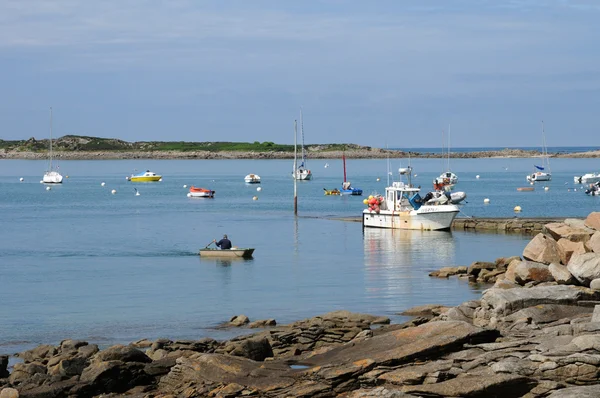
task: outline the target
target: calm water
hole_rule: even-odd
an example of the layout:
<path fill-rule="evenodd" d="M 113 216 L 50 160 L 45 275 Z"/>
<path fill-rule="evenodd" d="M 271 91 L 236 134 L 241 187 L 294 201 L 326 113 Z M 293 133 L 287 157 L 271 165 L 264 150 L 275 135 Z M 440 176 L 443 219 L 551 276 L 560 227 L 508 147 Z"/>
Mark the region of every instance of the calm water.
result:
<path fill-rule="evenodd" d="M 339 187 L 342 174 L 341 160 L 310 161 L 315 180 L 298 183 L 300 219 L 292 216 L 291 161 L 210 160 L 64 161 L 60 164 L 66 182 L 47 191 L 40 182 L 46 162 L 7 160 L 0 161 L 0 326 L 0 353 L 12 353 L 42 343 L 56 344 L 63 338 L 78 338 L 102 344 L 125 343 L 141 338 L 227 338 L 227 333 L 213 328 L 236 314 L 246 314 L 253 320 L 273 317 L 281 324 L 339 309 L 391 316 L 396 321 L 403 320 L 394 313 L 425 303 L 457 304 L 479 296 L 479 291 L 458 280 L 438 280 L 427 277 L 428 271 L 449 265 L 467 265 L 474 261 L 521 254 L 527 238 L 520 236 L 466 233 L 363 230 L 359 223 L 330 220 L 332 216 L 358 216 L 363 209 L 362 198 L 323 196 L 323 188 Z M 460 176 L 459 189 L 468 192 L 468 203 L 462 207 L 464 216 L 512 217 L 515 204 L 524 208 L 520 216 L 584 216 L 599 208 L 600 197 L 587 197 L 578 186 L 573 186 L 573 175 L 599 170 L 600 161 L 592 159 L 559 159 L 552 162 L 553 178 L 547 192 L 538 184 L 534 192 L 517 192 L 515 188 L 528 185 L 524 176 L 532 170 L 532 159 L 472 159 L 451 161 L 452 170 Z M 366 192 L 383 192 L 387 180 L 385 160 L 350 160 L 347 164 L 349 180 Z M 255 258 L 249 261 L 204 260 L 195 253 L 226 232 L 237 246 L 256 247 Z M 442 159 L 412 159 L 416 183 L 430 188 L 432 179 L 444 170 Z M 134 170 L 150 169 L 165 176 L 160 183 L 130 183 L 123 178 Z M 187 199 L 184 184 L 215 189 L 216 199 Z M 261 192 L 243 182 L 244 175 L 253 172 L 262 176 Z M 392 160 L 393 171 L 407 163 Z M 490 205 L 483 205 L 483 198 L 490 198 Z M 134 186 L 142 196 L 134 196 Z"/>

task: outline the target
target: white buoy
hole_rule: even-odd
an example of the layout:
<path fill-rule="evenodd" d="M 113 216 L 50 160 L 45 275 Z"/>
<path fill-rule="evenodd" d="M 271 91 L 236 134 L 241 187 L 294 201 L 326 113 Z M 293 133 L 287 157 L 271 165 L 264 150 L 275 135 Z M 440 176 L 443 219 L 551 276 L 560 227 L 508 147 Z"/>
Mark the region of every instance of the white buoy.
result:
<path fill-rule="evenodd" d="M 543 190 L 548 191 L 549 189 L 549 187 L 547 186 L 543 188 L 545 189 Z"/>
<path fill-rule="evenodd" d="M 253 196 L 253 198 L 251 198 L 255 201 L 258 200 L 258 196 Z"/>
<path fill-rule="evenodd" d="M 52 187 L 48 186 L 46 188 L 47 191 L 51 190 L 51 188 Z"/>
<path fill-rule="evenodd" d="M 21 177 L 19 180 L 19 181 L 23 182 L 24 180 L 25 179 Z"/>
<path fill-rule="evenodd" d="M 379 182 L 380 180 L 380 178 L 377 178 L 376 181 Z"/>
<path fill-rule="evenodd" d="M 113 195 L 117 193 L 116 189 L 114 189 L 111 191 L 111 195 L 112 193 Z"/>
<path fill-rule="evenodd" d="M 515 206 L 514 211 L 516 212 L 520 212 L 522 210 L 520 206 Z"/>
<path fill-rule="evenodd" d="M 486 204 L 490 203 L 490 199 L 489 198 L 485 198 L 484 201 L 485 205 Z"/>
<path fill-rule="evenodd" d="M 578 191 L 576 190 L 578 189 L 574 188 L 574 192 Z"/>
<path fill-rule="evenodd" d="M 255 189 L 259 192 L 262 191 L 262 187 L 258 187 Z"/>
<path fill-rule="evenodd" d="M 101 184 L 101 186 L 105 186 L 105 182 L 101 182 L 100 186 Z"/>
<path fill-rule="evenodd" d="M 43 180 L 40 180 L 40 183 L 43 183 Z"/>
<path fill-rule="evenodd" d="M 187 188 L 187 185 L 185 184 L 184 183 L 183 188 Z"/>
<path fill-rule="evenodd" d="M 161 178 L 157 181 L 162 182 L 162 178 Z"/>
<path fill-rule="evenodd" d="M 533 180 L 531 183 L 530 181 L 530 185 L 534 185 L 534 184 Z"/>
<path fill-rule="evenodd" d="M 419 174 L 414 174 L 414 177 L 417 177 L 418 175 Z"/>
<path fill-rule="evenodd" d="M 476 175 L 476 179 L 479 179 L 480 177 L 480 175 Z"/>
<path fill-rule="evenodd" d="M 135 196 L 140 196 L 140 193 L 137 191 L 136 190 Z"/>

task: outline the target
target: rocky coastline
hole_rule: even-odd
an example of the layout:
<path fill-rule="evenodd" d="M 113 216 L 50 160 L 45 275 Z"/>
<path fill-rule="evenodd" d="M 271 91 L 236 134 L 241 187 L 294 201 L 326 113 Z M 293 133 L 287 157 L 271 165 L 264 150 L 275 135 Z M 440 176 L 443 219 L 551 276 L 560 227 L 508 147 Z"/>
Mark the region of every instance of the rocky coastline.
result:
<path fill-rule="evenodd" d="M 45 345 L 17 354 L 20 361 L 7 370 L 8 357 L 0 357 L 0 398 L 17 397 L 232 397 L 448 397 L 600 397 L 600 212 L 593 212 L 585 220 L 571 219 L 545 224 L 540 232 L 531 239 L 520 256 L 500 258 L 493 262 L 477 261 L 468 266 L 446 267 L 431 273 L 430 278 L 466 278 L 473 283 L 491 284 L 480 298 L 452 307 L 436 304 L 413 308 L 402 313 L 413 318 L 405 324 L 392 324 L 386 317 L 338 311 L 280 326 L 272 319 L 251 322 L 243 315 L 233 317 L 222 327 L 239 327 L 258 331 L 223 342 L 207 338 L 194 341 L 144 340 L 99 350 L 98 346 L 83 341 L 65 340 L 56 346 Z"/>
<path fill-rule="evenodd" d="M 293 159 L 293 152 L 275 151 L 258 152 L 250 151 L 150 151 L 80 151 L 54 150 L 55 159 L 70 160 L 115 160 L 138 159 L 243 159 Z M 424 153 L 383 149 L 377 148 L 364 147 L 350 149 L 346 151 L 309 151 L 308 155 L 309 159 L 341 159 L 343 154 L 349 159 L 370 159 L 403 158 L 411 157 L 416 158 L 440 158 L 448 156 L 440 153 Z M 533 151 L 509 148 L 497 151 L 480 151 L 451 153 L 449 157 L 460 159 L 485 158 L 532 158 L 541 156 L 540 151 Z M 46 151 L 29 151 L 0 149 L 0 159 L 46 160 L 48 155 Z M 549 153 L 550 158 L 595 158 L 600 157 L 600 150 L 577 153 Z"/>

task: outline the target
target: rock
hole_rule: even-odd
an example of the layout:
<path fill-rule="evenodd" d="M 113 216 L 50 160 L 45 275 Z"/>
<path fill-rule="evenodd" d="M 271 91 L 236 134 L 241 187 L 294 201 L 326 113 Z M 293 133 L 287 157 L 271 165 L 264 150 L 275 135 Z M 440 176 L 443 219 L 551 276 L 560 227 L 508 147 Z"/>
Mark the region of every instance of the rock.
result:
<path fill-rule="evenodd" d="M 600 388 L 596 385 L 592 385 L 590 386 L 584 386 L 570 387 L 558 390 L 554 392 L 547 396 L 549 398 L 600 398 Z"/>
<path fill-rule="evenodd" d="M 152 378 L 144 372 L 144 364 L 139 362 L 132 362 L 126 363 L 116 360 L 110 361 L 95 361 L 85 368 L 80 378 L 82 385 L 82 390 L 77 393 L 81 396 L 94 396 L 103 393 L 122 393 L 137 385 L 146 385 L 152 382 Z"/>
<path fill-rule="evenodd" d="M 561 263 L 566 265 L 569 261 L 573 254 L 582 254 L 588 252 L 583 242 L 573 242 L 568 240 L 564 238 L 562 238 L 557 242 L 560 250 L 561 259 Z"/>
<path fill-rule="evenodd" d="M 536 383 L 531 379 L 521 376 L 509 374 L 492 374 L 483 376 L 477 375 L 461 377 L 441 382 L 441 383 L 416 386 L 406 386 L 402 387 L 402 391 L 411 394 L 428 396 L 451 397 L 472 397 L 476 396 L 487 397 L 521 397 L 532 389 Z"/>
<path fill-rule="evenodd" d="M 90 358 L 94 355 L 99 352 L 99 347 L 95 344 L 88 344 L 90 345 L 86 345 L 78 347 L 76 356 L 84 358 Z"/>
<path fill-rule="evenodd" d="M 243 326 L 249 323 L 250 322 L 248 317 L 244 315 L 239 315 L 232 317 L 228 323 L 232 326 L 238 327 Z"/>
<path fill-rule="evenodd" d="M 549 223 L 544 226 L 543 232 L 548 233 L 554 240 L 558 241 L 561 239 L 565 239 L 572 242 L 580 242 L 584 243 L 587 242 L 595 231 L 586 227 L 580 228 L 571 226 L 564 223 Z"/>
<path fill-rule="evenodd" d="M 586 242 L 586 248 L 590 251 L 594 252 L 595 253 L 600 253 L 600 231 L 596 231 L 591 237 L 590 240 Z"/>
<path fill-rule="evenodd" d="M 447 372 L 452 368 L 454 361 L 450 360 L 443 360 L 441 361 L 435 361 L 420 365 L 412 366 L 410 365 L 385 373 L 378 377 L 378 380 L 388 383 L 402 385 L 411 384 L 409 385 L 422 384 L 428 375 L 438 372 Z"/>
<path fill-rule="evenodd" d="M 275 319 L 269 319 L 265 320 L 259 320 L 252 322 L 248 324 L 248 328 L 262 328 L 276 326 L 276 324 L 277 324 Z"/>
<path fill-rule="evenodd" d="M 506 278 L 502 279 L 497 279 L 493 287 L 493 288 L 502 289 L 509 289 L 522 287 L 519 284 Z"/>
<path fill-rule="evenodd" d="M 136 348 L 142 349 L 143 348 L 149 348 L 152 346 L 153 342 L 147 339 L 141 339 L 137 341 L 130 344 L 132 346 Z"/>
<path fill-rule="evenodd" d="M 513 322 L 523 318 L 529 318 L 532 323 L 539 324 L 548 324 L 563 319 L 572 319 L 580 316 L 584 314 L 591 314 L 592 308 L 575 305 L 543 304 L 532 306 L 518 311 L 504 318 L 504 321 Z"/>
<path fill-rule="evenodd" d="M 556 241 L 550 237 L 541 233 L 533 238 L 524 249 L 523 253 L 523 257 L 527 260 L 548 264 L 561 261 L 560 250 Z"/>
<path fill-rule="evenodd" d="M 593 212 L 588 215 L 588 216 L 585 221 L 585 225 L 586 227 L 591 228 L 595 230 L 600 230 L 600 212 Z"/>
<path fill-rule="evenodd" d="M 176 365 L 176 361 L 177 357 L 173 356 L 168 356 L 162 359 L 154 361 L 145 365 L 144 370 L 146 374 L 153 376 L 161 376 L 166 374 L 170 371 L 172 367 Z"/>
<path fill-rule="evenodd" d="M 138 349 L 130 346 L 116 345 L 101 351 L 94 356 L 93 360 L 102 362 L 111 361 L 134 362 L 148 363 L 152 361 L 148 356 Z"/>
<path fill-rule="evenodd" d="M 522 309 L 538 305 L 545 304 L 576 305 L 582 300 L 597 300 L 600 296 L 600 292 L 596 292 L 592 290 L 573 286 L 561 285 L 553 286 L 538 286 L 530 288 L 510 289 L 489 289 L 484 292 L 481 301 L 481 307 L 475 311 L 474 320 L 474 324 L 478 326 L 484 326 L 488 325 L 491 318 L 498 318 L 507 316 Z"/>
<path fill-rule="evenodd" d="M 13 368 L 13 370 L 9 377 L 10 383 L 15 384 L 19 384 L 27 380 L 33 376 L 37 374 L 46 375 L 47 371 L 46 366 L 38 362 L 30 362 L 28 363 L 16 363 Z"/>
<path fill-rule="evenodd" d="M 446 306 L 437 304 L 428 304 L 430 305 L 425 305 L 413 307 L 406 310 L 400 313 L 400 315 L 409 316 L 417 316 L 430 317 L 437 316 L 451 308 Z"/>
<path fill-rule="evenodd" d="M 594 308 L 591 320 L 590 321 L 590 322 L 595 323 L 600 323 L 600 305 L 596 305 Z"/>
<path fill-rule="evenodd" d="M 596 279 L 593 279 L 590 283 L 590 288 L 594 290 L 600 290 L 600 278 Z"/>
<path fill-rule="evenodd" d="M 475 261 L 477 262 L 474 262 L 468 267 L 467 274 L 476 277 L 478 276 L 481 270 L 485 269 L 489 270 L 493 270 L 496 269 L 496 264 L 491 262 Z"/>
<path fill-rule="evenodd" d="M 521 261 L 522 259 L 518 256 L 512 256 L 507 258 L 505 257 L 501 257 L 496 259 L 495 261 L 496 269 L 506 271 L 507 268 L 509 264 L 513 261 Z"/>
<path fill-rule="evenodd" d="M 505 279 L 509 281 L 518 285 L 516 281 L 515 270 L 517 266 L 522 261 L 519 257 L 519 259 L 514 259 L 508 264 L 507 269 L 505 273 Z"/>
<path fill-rule="evenodd" d="M 263 361 L 269 357 L 273 357 L 273 351 L 268 339 L 263 337 L 264 338 L 248 338 L 234 344 L 234 349 L 229 353 L 232 355 L 244 357 L 256 361 Z"/>
<path fill-rule="evenodd" d="M 9 357 L 6 355 L 0 355 L 0 379 L 5 378 L 9 376 L 8 367 L 8 363 Z"/>
<path fill-rule="evenodd" d="M 568 270 L 566 266 L 561 265 L 557 263 L 551 263 L 548 268 L 554 280 L 559 284 L 563 284 L 567 285 L 576 284 L 576 280 L 573 276 Z"/>
<path fill-rule="evenodd" d="M 529 282 L 536 282 L 538 283 L 552 281 L 554 280 L 546 264 L 530 261 L 521 261 L 515 265 L 513 270 L 515 278 L 515 281 L 521 285 L 524 285 Z"/>
<path fill-rule="evenodd" d="M 17 356 L 27 363 L 32 362 L 39 362 L 44 364 L 47 363 L 48 359 L 57 354 L 57 351 L 55 347 L 50 345 L 41 345 L 39 346 L 27 351 L 19 353 Z"/>
<path fill-rule="evenodd" d="M 84 369 L 87 364 L 87 359 L 79 357 L 75 357 L 71 359 L 63 359 L 56 365 L 47 372 L 52 375 L 59 375 L 63 377 L 68 378 L 77 375 L 81 375 Z"/>
<path fill-rule="evenodd" d="M 13 388 L 4 388 L 0 390 L 0 398 L 19 398 L 19 391 Z"/>
<path fill-rule="evenodd" d="M 77 351 L 79 347 L 87 346 L 88 344 L 87 342 L 78 340 L 67 339 L 60 342 L 60 349 L 62 352 Z"/>
<path fill-rule="evenodd" d="M 574 254 L 571 258 L 567 267 L 569 271 L 582 285 L 589 286 L 590 282 L 594 279 L 600 278 L 600 254 L 592 253 L 586 253 L 582 254 Z"/>
<path fill-rule="evenodd" d="M 467 272 L 467 267 L 463 266 L 460 266 L 456 267 L 444 267 L 437 271 L 436 271 L 429 273 L 429 276 L 442 278 L 446 278 L 450 276 L 462 274 L 466 274 Z"/>

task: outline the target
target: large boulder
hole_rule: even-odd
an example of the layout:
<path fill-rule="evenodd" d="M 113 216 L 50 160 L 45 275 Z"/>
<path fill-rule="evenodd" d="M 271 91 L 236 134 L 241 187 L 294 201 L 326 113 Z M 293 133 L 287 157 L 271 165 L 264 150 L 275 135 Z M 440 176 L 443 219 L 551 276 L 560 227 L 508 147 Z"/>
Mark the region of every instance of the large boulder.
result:
<path fill-rule="evenodd" d="M 266 358 L 273 357 L 273 351 L 268 339 L 264 337 L 263 338 L 257 337 L 259 338 L 247 338 L 232 344 L 234 344 L 234 348 L 230 352 L 231 355 L 240 356 L 256 361 L 264 361 Z"/>
<path fill-rule="evenodd" d="M 17 356 L 27 363 L 32 362 L 37 362 L 41 363 L 46 364 L 49 359 L 58 353 L 57 349 L 51 345 L 40 345 L 30 350 L 19 353 Z"/>
<path fill-rule="evenodd" d="M 590 282 L 594 279 L 600 278 L 600 254 L 592 253 L 586 253 L 582 254 L 574 254 L 571 258 L 567 266 L 569 271 L 582 285 L 589 286 Z"/>
<path fill-rule="evenodd" d="M 587 242 L 595 231 L 591 229 L 585 227 L 581 228 L 577 228 L 563 223 L 549 223 L 544 226 L 543 231 L 550 235 L 557 241 L 561 239 L 566 239 L 573 242 Z"/>
<path fill-rule="evenodd" d="M 573 276 L 568 270 L 566 266 L 557 263 L 553 263 L 548 266 L 548 269 L 554 279 L 558 284 L 562 284 L 567 285 L 576 284 L 576 280 Z"/>
<path fill-rule="evenodd" d="M 587 249 L 595 253 L 600 253 L 600 231 L 596 231 L 591 237 L 585 244 Z"/>
<path fill-rule="evenodd" d="M 589 228 L 591 228 L 598 231 L 600 230 L 600 212 L 593 212 L 588 215 L 588 216 L 585 221 L 585 226 Z"/>
<path fill-rule="evenodd" d="M 152 361 L 148 356 L 138 349 L 131 346 L 115 345 L 99 352 L 93 358 L 94 361 L 113 361 L 132 362 L 136 362 L 147 363 Z"/>
<path fill-rule="evenodd" d="M 80 378 L 81 390 L 77 392 L 79 396 L 94 396 L 103 393 L 122 393 L 137 385 L 147 385 L 154 381 L 152 377 L 144 372 L 145 364 L 138 362 L 132 362 L 126 363 L 116 360 L 111 361 L 95 361 L 85 368 Z"/>
<path fill-rule="evenodd" d="M 600 299 L 600 292 L 589 289 L 574 286 L 560 285 L 554 285 L 552 286 L 537 286 L 530 288 L 502 289 L 488 289 L 483 295 L 481 301 L 481 307 L 475 311 L 474 320 L 474 324 L 480 326 L 487 326 L 493 318 L 501 318 L 528 307 L 545 304 L 570 305 L 577 305 L 579 301 L 585 300 L 594 301 Z"/>
<path fill-rule="evenodd" d="M 514 272 L 515 282 L 519 283 L 520 285 L 524 285 L 529 282 L 537 282 L 537 283 L 553 281 L 554 279 L 548 268 L 548 265 L 541 263 L 530 261 L 521 261 L 515 265 L 513 272 Z"/>
<path fill-rule="evenodd" d="M 560 250 L 561 260 L 561 264 L 568 264 L 569 261 L 573 254 L 582 254 L 588 252 L 584 243 L 580 241 L 574 242 L 564 238 L 560 238 L 557 242 Z"/>
<path fill-rule="evenodd" d="M 558 390 L 554 392 L 547 396 L 549 398 L 600 398 L 600 387 L 597 385 L 591 385 L 589 386 L 584 386 L 570 387 Z"/>
<path fill-rule="evenodd" d="M 402 391 L 419 396 L 437 397 L 521 397 L 528 393 L 537 383 L 532 379 L 518 375 L 506 374 L 491 374 L 487 375 L 470 375 L 463 377 L 455 378 L 435 384 L 426 384 L 415 386 L 406 386 L 402 387 Z"/>
<path fill-rule="evenodd" d="M 560 249 L 556 241 L 550 237 L 541 233 L 533 238 L 524 249 L 523 253 L 523 257 L 528 260 L 548 264 L 561 261 Z"/>

